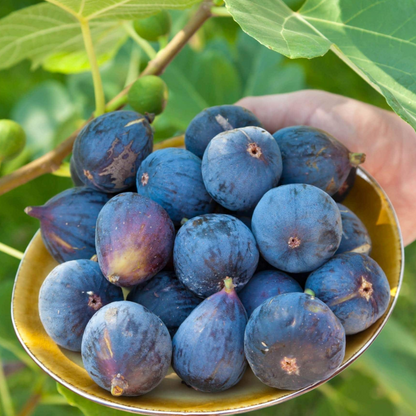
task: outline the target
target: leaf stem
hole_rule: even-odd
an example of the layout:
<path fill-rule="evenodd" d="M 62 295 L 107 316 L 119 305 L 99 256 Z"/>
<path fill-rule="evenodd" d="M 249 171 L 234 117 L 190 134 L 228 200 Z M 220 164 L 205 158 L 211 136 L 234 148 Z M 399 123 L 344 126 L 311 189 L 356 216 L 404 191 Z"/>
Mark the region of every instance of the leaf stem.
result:
<path fill-rule="evenodd" d="M 3 363 L 0 356 L 0 393 L 1 403 L 3 404 L 3 408 L 5 416 L 14 416 L 15 414 L 10 394 L 3 368 Z"/>
<path fill-rule="evenodd" d="M 21 259 L 23 258 L 23 253 L 13 248 L 2 243 L 0 243 L 0 252 L 2 252 L 16 258 L 20 260 Z"/>
<path fill-rule="evenodd" d="M 131 23 L 129 22 L 124 22 L 123 27 L 129 35 L 143 50 L 146 53 L 150 59 L 154 59 L 156 56 L 156 52 L 149 42 L 139 36 L 134 29 Z"/>
<path fill-rule="evenodd" d="M 0 337 L 0 347 L 10 352 L 18 359 L 22 362 L 29 368 L 34 371 L 39 371 L 39 368 L 29 356 L 19 348 L 17 348 L 15 344 L 7 340 Z"/>
<path fill-rule="evenodd" d="M 98 64 L 95 53 L 90 29 L 88 21 L 84 19 L 80 18 L 79 20 L 81 27 L 84 43 L 87 54 L 91 68 L 92 75 L 93 79 L 95 98 L 95 102 L 96 106 L 95 115 L 96 117 L 105 113 L 105 99 L 101 77 Z"/>
<path fill-rule="evenodd" d="M 54 149 L 43 156 L 18 169 L 10 174 L 0 178 L 0 195 L 1 195 L 38 177 L 46 173 L 50 173 L 58 169 L 65 157 L 71 153 L 74 141 L 80 131 L 92 118 L 92 117 L 82 126 Z M 211 15 L 211 1 L 205 0 L 183 29 L 177 33 L 164 49 L 159 52 L 155 58 L 151 61 L 140 76 L 147 75 L 160 75 L 172 60 L 180 51 L 183 47 Z M 113 107 L 117 100 L 126 95 L 131 85 L 129 85 L 108 103 L 106 108 Z"/>
<path fill-rule="evenodd" d="M 215 17 L 231 17 L 231 15 L 225 7 L 212 7 L 211 10 L 212 15 Z"/>

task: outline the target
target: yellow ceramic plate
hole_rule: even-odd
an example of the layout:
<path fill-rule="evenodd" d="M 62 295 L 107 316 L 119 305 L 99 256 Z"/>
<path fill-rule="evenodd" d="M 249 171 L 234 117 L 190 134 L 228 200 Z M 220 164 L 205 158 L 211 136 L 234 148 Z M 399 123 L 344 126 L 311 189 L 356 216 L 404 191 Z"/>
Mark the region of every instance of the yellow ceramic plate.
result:
<path fill-rule="evenodd" d="M 95 384 L 89 377 L 82 365 L 80 354 L 70 352 L 59 347 L 48 337 L 39 319 L 38 306 L 38 294 L 43 281 L 47 275 L 57 264 L 48 253 L 38 232 L 29 245 L 22 260 L 16 278 L 12 302 L 12 318 L 17 336 L 27 352 L 42 369 L 57 381 L 69 389 L 86 398 L 103 405 L 134 413 L 179 415 L 186 414 L 232 414 L 245 412 L 276 404 L 298 396 L 318 386 L 327 380 L 317 383 L 299 391 L 280 391 L 264 385 L 248 370 L 240 383 L 231 389 L 222 393 L 211 394 L 201 393 L 185 386 L 172 370 L 161 384 L 150 393 L 138 398 L 115 397 Z M 375 339 L 388 319 L 396 302 L 402 280 L 403 264 L 403 247 L 398 223 L 393 209 L 387 197 L 375 180 L 361 169 L 354 187 L 344 204 L 351 208 L 362 219 L 369 231 L 373 242 L 372 257 L 380 264 L 387 276 L 390 283 L 392 296 L 388 310 L 373 326 L 361 333 L 347 338 L 347 348 L 344 362 L 336 374 L 343 370 L 362 354 Z"/>

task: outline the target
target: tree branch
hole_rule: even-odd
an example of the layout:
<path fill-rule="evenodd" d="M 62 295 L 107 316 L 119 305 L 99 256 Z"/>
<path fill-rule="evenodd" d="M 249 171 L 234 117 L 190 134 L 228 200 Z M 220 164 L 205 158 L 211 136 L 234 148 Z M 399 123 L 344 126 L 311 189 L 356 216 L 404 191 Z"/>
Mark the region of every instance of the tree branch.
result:
<path fill-rule="evenodd" d="M 10 174 L 0 178 L 0 195 L 20 186 L 44 174 L 53 172 L 59 168 L 65 157 L 71 153 L 74 141 L 83 126 L 73 133 L 53 150 L 41 157 L 18 169 Z M 175 35 L 165 48 L 158 53 L 155 59 L 151 60 L 146 68 L 139 76 L 152 75 L 160 75 L 190 39 L 211 15 L 211 1 L 205 0 L 183 29 Z M 127 94 L 131 85 L 129 85 L 123 90 L 107 104 L 106 109 L 115 109 L 114 104 L 121 101 L 119 99 Z M 91 117 L 84 125 L 88 123 L 92 118 Z"/>

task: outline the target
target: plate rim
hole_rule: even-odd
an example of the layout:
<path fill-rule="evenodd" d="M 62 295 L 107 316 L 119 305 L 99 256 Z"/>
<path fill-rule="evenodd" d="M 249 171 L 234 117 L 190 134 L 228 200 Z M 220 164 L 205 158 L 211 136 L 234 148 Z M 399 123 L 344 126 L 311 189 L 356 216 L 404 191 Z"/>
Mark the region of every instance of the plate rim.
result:
<path fill-rule="evenodd" d="M 304 394 L 318 387 L 333 378 L 349 366 L 363 354 L 375 340 L 378 336 L 390 317 L 396 305 L 403 281 L 405 257 L 402 234 L 399 221 L 395 210 L 388 196 L 376 179 L 361 167 L 358 167 L 357 174 L 364 180 L 373 184 L 383 195 L 396 223 L 396 230 L 398 234 L 400 249 L 400 268 L 397 289 L 390 308 L 371 338 L 356 352 L 346 361 L 329 377 L 304 388 L 300 390 L 290 391 L 285 395 L 275 399 L 244 407 L 240 407 L 215 411 L 175 411 L 153 410 L 115 403 L 95 396 L 87 393 L 56 375 L 33 354 L 22 338 L 17 327 L 14 312 L 15 294 L 16 286 L 25 257 L 34 240 L 40 232 L 40 228 L 33 236 L 25 250 L 22 260 L 19 264 L 16 274 L 12 292 L 11 307 L 11 317 L 14 330 L 17 337 L 24 350 L 39 367 L 47 374 L 57 382 L 76 394 L 97 404 L 118 410 L 136 414 L 152 415 L 195 416 L 220 415 L 228 415 L 239 414 L 272 406 L 289 400 Z"/>

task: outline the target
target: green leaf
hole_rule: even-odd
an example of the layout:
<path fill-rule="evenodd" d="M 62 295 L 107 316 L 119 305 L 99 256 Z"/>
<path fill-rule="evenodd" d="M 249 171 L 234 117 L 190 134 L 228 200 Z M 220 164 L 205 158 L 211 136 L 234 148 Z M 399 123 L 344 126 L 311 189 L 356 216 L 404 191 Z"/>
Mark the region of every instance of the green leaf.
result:
<path fill-rule="evenodd" d="M 68 120 L 73 118 L 75 109 L 66 90 L 63 85 L 55 81 L 46 81 L 33 90 L 18 102 L 12 113 L 12 118 L 20 124 L 27 133 L 27 147 L 31 152 L 34 157 L 42 155 L 48 151 L 58 142 L 63 140 L 66 136 L 56 137 L 55 135 L 59 127 Z M 76 130 L 76 124 L 73 122 L 70 131 Z"/>
<path fill-rule="evenodd" d="M 46 0 L 50 3 L 54 4 L 72 14 L 88 20 L 100 18 L 108 18 L 115 19 L 132 20 L 149 16 L 163 9 L 181 9 L 189 7 L 197 3 L 202 0 L 159 0 L 155 2 L 151 0 L 109 0 L 105 1 L 87 0 Z"/>
<path fill-rule="evenodd" d="M 312 58 L 323 55 L 330 49 L 334 52 L 385 97 L 389 105 L 406 121 L 416 128 L 416 32 L 415 28 L 416 14 L 416 2 L 388 0 L 375 2 L 371 0 L 354 1 L 348 0 L 308 0 L 296 14 L 282 0 L 225 0 L 230 13 L 245 31 L 264 45 L 291 58 Z"/>
<path fill-rule="evenodd" d="M 51 4 L 39 4 L 13 13 L 0 20 L 0 69 L 7 68 L 14 65 L 24 59 L 31 59 L 34 68 L 44 63 L 45 68 L 53 72 L 61 72 L 66 73 L 79 72 L 90 68 L 84 48 L 84 43 L 79 23 L 75 17 Z M 97 59 L 100 64 L 112 58 L 127 37 L 119 22 L 105 21 L 95 21 L 90 23 L 91 34 L 96 50 Z"/>
<path fill-rule="evenodd" d="M 57 383 L 57 388 L 59 393 L 64 396 L 70 405 L 74 406 L 79 408 L 85 416 L 118 416 L 125 415 L 126 413 L 97 404 L 80 396 L 61 385 Z"/>

